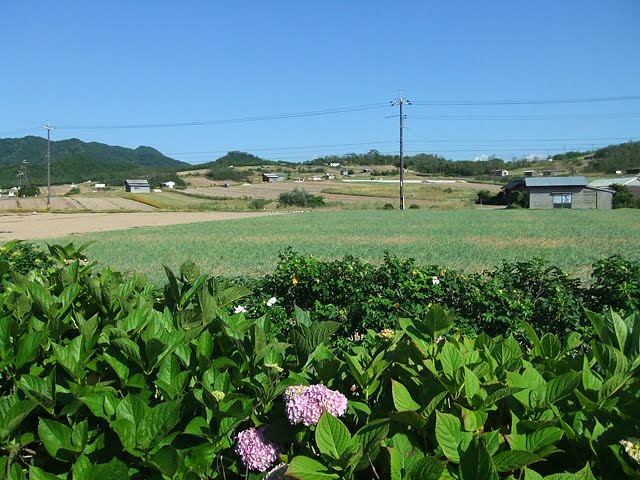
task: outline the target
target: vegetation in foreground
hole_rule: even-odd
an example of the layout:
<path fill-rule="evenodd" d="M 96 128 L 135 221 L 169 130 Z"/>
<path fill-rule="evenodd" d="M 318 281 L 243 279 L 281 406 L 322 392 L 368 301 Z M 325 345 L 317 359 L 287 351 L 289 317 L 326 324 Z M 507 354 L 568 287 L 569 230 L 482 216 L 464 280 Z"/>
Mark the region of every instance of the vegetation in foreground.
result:
<path fill-rule="evenodd" d="M 458 331 L 454 314 L 436 305 L 428 306 L 411 318 L 399 318 L 393 329 L 368 330 L 339 342 L 339 321 L 317 319 L 296 307 L 283 324 L 277 311 L 294 299 L 258 292 L 263 315 L 253 319 L 245 306 L 252 294 L 246 289 L 200 273 L 193 264 L 185 264 L 177 276 L 167 268 L 167 284 L 160 292 L 138 275 L 127 277 L 109 268 L 97 273 L 80 248 L 49 246 L 54 265 L 19 274 L 5 260 L 0 266 L 5 276 L 0 293 L 0 467 L 10 479 L 211 479 L 216 478 L 371 479 L 570 479 L 639 478 L 639 439 L 640 317 L 636 314 L 584 312 L 593 329 L 555 334 L 516 318 L 518 333 L 466 335 Z M 638 284 L 638 265 L 610 262 L 607 272 L 628 279 Z M 637 303 L 638 295 L 611 278 L 611 286 Z M 286 277 L 282 279 L 296 287 L 302 284 Z M 441 286 L 431 277 L 430 288 Z"/>

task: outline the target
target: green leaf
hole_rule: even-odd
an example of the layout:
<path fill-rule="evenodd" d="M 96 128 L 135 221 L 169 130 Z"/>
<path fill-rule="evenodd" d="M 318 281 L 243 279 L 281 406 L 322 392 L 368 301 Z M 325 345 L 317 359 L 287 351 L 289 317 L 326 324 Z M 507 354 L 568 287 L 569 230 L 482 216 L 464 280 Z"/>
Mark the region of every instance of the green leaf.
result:
<path fill-rule="evenodd" d="M 520 450 L 507 450 L 499 453 L 492 458 L 497 471 L 500 472 L 507 472 L 520 469 L 528 465 L 542 460 L 542 457 L 528 451 Z"/>
<path fill-rule="evenodd" d="M 538 336 L 532 326 L 524 320 L 518 319 L 519 323 L 522 325 L 525 330 L 525 336 L 531 341 L 533 345 L 532 352 L 533 356 L 537 356 L 542 354 L 542 348 L 540 340 Z"/>
<path fill-rule="evenodd" d="M 15 368 L 19 370 L 22 366 L 35 360 L 43 342 L 47 337 L 48 333 L 45 331 L 35 331 L 21 336 L 17 343 L 17 351 L 15 359 Z"/>
<path fill-rule="evenodd" d="M 80 453 L 83 448 L 72 444 L 72 430 L 67 426 L 51 420 L 40 418 L 38 425 L 38 432 L 39 438 L 45 447 L 48 453 L 53 457 L 59 460 L 66 461 L 71 461 L 75 456 L 71 453 Z"/>
<path fill-rule="evenodd" d="M 412 466 L 425 457 L 417 441 L 415 441 L 415 445 L 405 433 L 396 433 L 391 439 L 387 448 L 390 455 L 390 462 L 391 476 L 392 480 L 403 480 L 403 473 L 410 471 Z"/>
<path fill-rule="evenodd" d="M 605 322 L 610 332 L 613 332 L 617 343 L 614 346 L 618 348 L 622 352 L 626 352 L 628 334 L 630 333 L 629 328 L 626 323 L 618 313 L 611 309 L 605 314 Z"/>
<path fill-rule="evenodd" d="M 550 333 L 546 333 L 541 340 L 541 345 L 542 353 L 545 358 L 551 359 L 555 359 L 560 355 L 561 351 L 561 344 L 557 337 Z"/>
<path fill-rule="evenodd" d="M 313 459 L 303 456 L 297 456 L 292 459 L 286 472 L 286 476 L 301 480 L 323 480 L 338 479 L 339 475 L 335 473 L 330 473 L 325 465 Z"/>
<path fill-rule="evenodd" d="M 561 429 L 556 427 L 544 427 L 526 435 L 526 441 L 527 451 L 535 453 L 540 451 L 543 447 L 554 444 L 560 440 L 563 436 L 565 432 Z"/>
<path fill-rule="evenodd" d="M 465 395 L 469 403 L 472 403 L 474 397 L 480 393 L 480 382 L 478 378 L 473 371 L 466 367 L 464 367 L 465 375 L 465 382 L 464 386 L 465 390 Z"/>
<path fill-rule="evenodd" d="M 453 315 L 449 312 L 445 310 L 439 305 L 436 304 L 431 307 L 427 313 L 423 321 L 416 321 L 415 324 L 421 333 L 423 333 L 435 340 L 435 338 L 447 332 L 453 325 Z"/>
<path fill-rule="evenodd" d="M 536 471 L 526 468 L 524 469 L 525 475 L 524 480 L 543 480 L 543 476 L 536 472 Z"/>
<path fill-rule="evenodd" d="M 577 372 L 573 371 L 562 374 L 550 380 L 546 386 L 545 399 L 547 403 L 554 403 L 571 394 L 575 390 L 579 383 L 582 375 L 581 372 Z"/>
<path fill-rule="evenodd" d="M 32 465 L 29 469 L 29 480 L 61 480 L 61 478 L 67 478 L 67 476 L 61 477 L 47 472 L 37 467 Z"/>
<path fill-rule="evenodd" d="M 388 419 L 377 419 L 369 422 L 362 427 L 353 437 L 353 441 L 358 443 L 362 446 L 363 460 L 359 463 L 363 464 L 363 468 L 371 462 L 375 461 L 379 453 L 382 443 L 386 438 L 389 431 L 390 423 Z"/>
<path fill-rule="evenodd" d="M 143 419 L 137 427 L 137 443 L 143 449 L 154 449 L 159 443 L 179 421 L 180 401 L 173 401 L 159 404 L 152 408 L 147 408 Z"/>
<path fill-rule="evenodd" d="M 454 346 L 452 342 L 445 342 L 438 357 L 441 363 L 443 372 L 451 379 L 455 379 L 455 372 L 464 366 L 462 356 L 459 350 Z"/>
<path fill-rule="evenodd" d="M 483 410 L 472 410 L 462 407 L 461 408 L 464 428 L 466 431 L 471 432 L 482 429 L 483 426 L 488 417 L 488 413 Z"/>
<path fill-rule="evenodd" d="M 446 466 L 445 464 L 434 457 L 425 457 L 420 459 L 410 466 L 406 479 L 407 480 L 439 480 Z"/>
<path fill-rule="evenodd" d="M 165 477 L 173 478 L 179 466 L 180 459 L 177 450 L 172 445 L 166 445 L 159 450 L 152 458 L 152 462 Z"/>
<path fill-rule="evenodd" d="M 484 442 L 484 438 L 473 438 L 468 447 L 461 455 L 460 466 L 460 480 L 474 480 L 478 479 L 493 480 L 498 480 L 498 473 Z"/>
<path fill-rule="evenodd" d="M 413 400 L 409 392 L 406 387 L 399 382 L 392 379 L 391 381 L 392 385 L 392 396 L 394 405 L 397 411 L 414 411 L 418 410 L 421 406 Z"/>
<path fill-rule="evenodd" d="M 20 400 L 17 394 L 11 395 L 0 398 L 0 442 L 5 442 L 16 428 L 21 424 L 24 419 L 28 417 L 31 411 L 36 407 L 37 403 L 32 400 Z"/>
<path fill-rule="evenodd" d="M 463 439 L 460 422 L 458 418 L 450 414 L 436 411 L 436 419 L 435 434 L 439 445 L 446 457 L 451 461 L 455 463 L 460 463 L 460 456 L 458 450 L 458 448 Z"/>
<path fill-rule="evenodd" d="M 504 387 L 494 392 L 487 397 L 484 402 L 483 406 L 486 408 L 491 406 L 497 403 L 503 399 L 521 392 L 524 388 L 516 387 Z"/>
<path fill-rule="evenodd" d="M 127 465 L 116 458 L 105 464 L 92 464 L 85 455 L 81 456 L 73 467 L 73 472 L 72 476 L 73 480 L 93 480 L 97 479 L 112 480 L 126 480 L 130 479 Z"/>
<path fill-rule="evenodd" d="M 329 413 L 325 411 L 320 418 L 316 428 L 315 435 L 316 443 L 321 453 L 335 460 L 339 460 L 351 444 L 351 437 L 347 428 L 338 418 L 334 417 Z"/>

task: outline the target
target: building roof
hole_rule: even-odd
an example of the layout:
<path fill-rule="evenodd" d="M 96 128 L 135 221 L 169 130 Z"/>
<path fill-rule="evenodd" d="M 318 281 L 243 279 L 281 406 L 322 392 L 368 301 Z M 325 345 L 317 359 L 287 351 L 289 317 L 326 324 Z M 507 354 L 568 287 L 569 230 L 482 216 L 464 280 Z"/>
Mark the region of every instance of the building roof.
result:
<path fill-rule="evenodd" d="M 526 187 L 549 187 L 572 186 L 587 186 L 587 179 L 583 176 L 573 176 L 571 177 L 544 177 L 526 178 L 525 183 Z"/>
<path fill-rule="evenodd" d="M 149 186 L 149 184 L 147 180 L 141 179 L 126 179 L 125 182 L 126 184 L 131 185 L 138 185 Z"/>
<path fill-rule="evenodd" d="M 640 182 L 637 176 L 631 177 L 624 177 L 604 179 L 596 179 L 589 183 L 589 186 L 598 187 L 607 187 L 613 184 L 620 185 L 626 185 L 635 181 L 639 181 Z"/>
<path fill-rule="evenodd" d="M 277 178 L 285 176 L 281 174 L 269 173 L 265 173 L 261 174 L 265 177 L 270 178 Z"/>

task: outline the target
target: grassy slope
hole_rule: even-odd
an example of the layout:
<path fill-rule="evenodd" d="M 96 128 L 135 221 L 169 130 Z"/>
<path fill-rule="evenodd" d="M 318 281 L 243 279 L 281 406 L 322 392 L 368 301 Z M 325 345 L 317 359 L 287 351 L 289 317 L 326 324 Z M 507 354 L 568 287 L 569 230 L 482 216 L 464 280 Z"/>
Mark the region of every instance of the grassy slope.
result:
<path fill-rule="evenodd" d="M 270 217 L 133 230 L 77 236 L 59 240 L 79 245 L 88 240 L 98 240 L 88 249 L 91 258 L 119 270 L 145 272 L 154 283 L 164 283 L 163 263 L 176 270 L 184 260 L 192 259 L 204 270 L 229 276 L 262 274 L 271 271 L 277 262 L 278 252 L 289 246 L 302 253 L 330 260 L 349 254 L 380 263 L 385 251 L 401 257 L 412 257 L 422 264 L 434 264 L 469 272 L 490 269 L 505 260 L 518 261 L 538 257 L 546 259 L 566 272 L 586 278 L 593 261 L 617 253 L 629 259 L 640 260 L 640 225 L 637 221 L 637 210 L 596 211 L 461 210 L 453 211 L 395 211 L 326 211 Z"/>

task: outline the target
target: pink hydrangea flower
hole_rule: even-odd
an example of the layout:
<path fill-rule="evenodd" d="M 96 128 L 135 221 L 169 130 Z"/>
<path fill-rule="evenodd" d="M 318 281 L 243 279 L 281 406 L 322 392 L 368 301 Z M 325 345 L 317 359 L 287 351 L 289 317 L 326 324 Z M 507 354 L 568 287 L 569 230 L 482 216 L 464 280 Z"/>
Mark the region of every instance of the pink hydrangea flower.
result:
<path fill-rule="evenodd" d="M 243 464 L 250 470 L 264 472 L 277 460 L 279 451 L 278 446 L 268 441 L 265 436 L 266 425 L 258 428 L 250 428 L 239 433 L 236 438 L 236 443 L 235 452 L 240 458 Z"/>
<path fill-rule="evenodd" d="M 323 385 L 314 385 L 310 386 L 302 386 L 288 387 L 284 395 L 286 402 L 286 410 L 287 416 L 291 424 L 296 424 L 301 423 L 308 426 L 317 424 L 322 414 L 325 410 L 335 417 L 343 416 L 347 409 L 347 399 L 344 395 L 337 391 L 332 390 Z"/>

